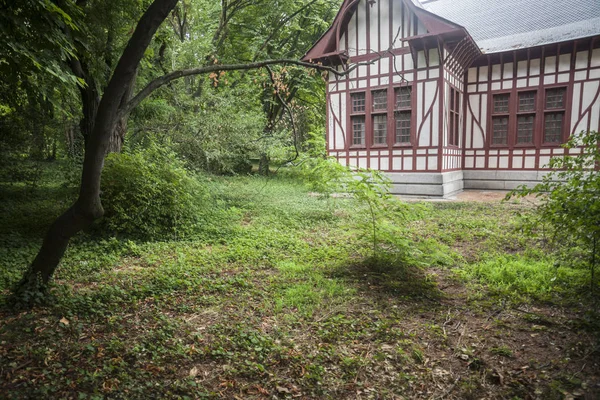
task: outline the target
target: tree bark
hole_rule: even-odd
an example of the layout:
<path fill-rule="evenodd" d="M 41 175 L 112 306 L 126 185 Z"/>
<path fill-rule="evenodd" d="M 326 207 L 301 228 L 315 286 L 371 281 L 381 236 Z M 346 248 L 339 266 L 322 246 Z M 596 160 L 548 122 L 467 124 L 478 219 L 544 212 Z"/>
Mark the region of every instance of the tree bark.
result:
<path fill-rule="evenodd" d="M 107 153 L 120 153 L 122 149 L 127 130 L 128 120 L 130 112 L 126 112 L 121 114 L 111 135 L 110 136 Z M 135 82 L 135 78 L 137 75 L 137 69 L 134 77 L 122 97 L 119 107 L 121 110 L 126 107 L 132 96 Z"/>
<path fill-rule="evenodd" d="M 70 61 L 70 66 L 75 76 L 81 79 L 85 82 L 85 86 L 80 86 L 79 89 L 81 97 L 82 113 L 83 116 L 80 122 L 80 126 L 81 134 L 86 142 L 93 130 L 98 107 L 100 102 L 100 96 L 97 83 L 90 75 L 87 67 L 85 63 L 79 59 L 72 58 Z"/>
<path fill-rule="evenodd" d="M 111 137 L 119 120 L 124 114 L 119 110 L 127 91 L 132 84 L 139 63 L 157 29 L 175 6 L 178 0 L 155 0 L 148 8 L 139 21 L 133 34 L 120 58 L 99 104 L 92 132 L 86 143 L 82 177 L 79 196 L 76 202 L 51 225 L 39 252 L 15 290 L 16 299 L 31 304 L 32 293 L 43 292 L 63 256 L 71 237 L 89 226 L 104 213 L 100 199 L 100 179 Z"/>

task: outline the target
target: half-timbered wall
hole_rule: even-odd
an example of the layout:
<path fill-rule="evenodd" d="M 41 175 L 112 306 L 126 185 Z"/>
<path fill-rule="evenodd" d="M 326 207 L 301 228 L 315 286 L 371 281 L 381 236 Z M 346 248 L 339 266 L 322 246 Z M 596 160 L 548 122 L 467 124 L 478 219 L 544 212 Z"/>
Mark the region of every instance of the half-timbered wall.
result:
<path fill-rule="evenodd" d="M 408 43 L 402 39 L 427 33 L 426 29 L 402 1 L 396 0 L 379 0 L 371 5 L 368 0 L 361 0 L 358 5 L 339 41 L 339 50 L 347 50 L 349 56 L 353 57 L 383 52 L 392 48 L 408 47 Z"/>
<path fill-rule="evenodd" d="M 466 77 L 465 134 L 463 165 L 466 180 L 472 180 L 466 187 L 487 187 L 497 189 L 510 189 L 520 183 L 539 180 L 543 174 L 539 172 L 546 170 L 551 157 L 563 155 L 567 151 L 560 146 L 570 135 L 585 130 L 600 130 L 600 41 L 596 40 L 583 46 L 575 44 L 549 47 L 536 51 L 510 52 L 487 58 L 488 62 L 469 69 Z M 547 120 L 554 111 L 547 107 L 547 96 L 557 90 L 564 91 L 565 101 L 561 123 L 560 140 L 546 140 Z M 519 100 L 529 95 L 534 103 L 531 113 L 533 136 L 531 140 L 519 138 L 520 111 Z M 504 115 L 508 120 L 506 141 L 494 136 L 494 117 Z M 502 115 L 493 107 L 496 96 L 504 96 L 509 99 L 508 110 Z M 521 171 L 519 175 L 510 176 L 503 171 Z M 511 181 L 502 183 L 482 182 L 476 181 Z M 570 149 L 571 154 L 578 153 L 580 149 Z"/>
<path fill-rule="evenodd" d="M 361 65 L 345 77 L 339 78 L 331 73 L 328 86 L 328 130 L 327 137 L 329 154 L 337 158 L 341 164 L 356 167 L 377 169 L 388 172 L 440 172 L 442 156 L 440 149 L 442 110 L 440 99 L 442 72 L 438 48 L 421 50 L 412 55 L 405 38 L 427 33 L 423 25 L 401 0 L 378 0 L 372 7 L 368 1 L 361 0 L 346 29 L 341 33 L 340 48 L 347 49 L 352 61 L 362 63 L 372 62 L 370 65 Z M 372 110 L 374 93 L 383 90 L 387 91 L 387 108 L 385 112 L 387 135 L 385 143 L 378 143 L 374 136 L 374 116 L 378 114 Z M 410 111 L 410 140 L 398 139 L 396 126 L 400 113 Z M 401 87 L 409 87 L 411 91 L 411 102 L 409 110 L 396 108 L 395 92 Z M 353 140 L 353 117 L 364 118 L 365 124 L 365 142 L 357 145 Z M 366 108 L 364 112 L 353 113 L 352 96 L 364 94 Z"/>
<path fill-rule="evenodd" d="M 462 169 L 462 152 L 463 140 L 462 135 L 464 114 L 462 105 L 464 97 L 464 81 L 462 75 L 465 71 L 454 63 L 454 54 L 444 47 L 444 61 L 443 76 L 444 92 L 443 113 L 444 121 L 443 125 L 442 162 L 442 171 L 454 171 Z M 458 114 L 453 117 L 452 106 L 458 108 Z M 458 96 L 453 97 L 453 92 L 457 92 Z M 458 122 L 453 121 L 458 116 Z M 455 136 L 456 140 L 452 140 Z"/>
<path fill-rule="evenodd" d="M 538 182 L 546 172 L 551 157 L 564 155 L 566 151 L 561 146 L 572 134 L 585 130 L 600 130 L 600 39 L 596 38 L 484 55 L 468 36 L 433 36 L 403 0 L 359 0 L 346 3 L 351 16 L 341 15 L 347 23 L 336 25 L 335 52 L 343 52 L 358 67 L 342 78 L 330 73 L 327 90 L 327 151 L 342 164 L 354 167 L 377 169 L 386 172 L 396 184 L 393 192 L 424 195 L 447 195 L 465 188 L 512 189 L 518 185 Z M 402 88 L 410 88 L 410 101 L 399 103 L 396 94 Z"/>

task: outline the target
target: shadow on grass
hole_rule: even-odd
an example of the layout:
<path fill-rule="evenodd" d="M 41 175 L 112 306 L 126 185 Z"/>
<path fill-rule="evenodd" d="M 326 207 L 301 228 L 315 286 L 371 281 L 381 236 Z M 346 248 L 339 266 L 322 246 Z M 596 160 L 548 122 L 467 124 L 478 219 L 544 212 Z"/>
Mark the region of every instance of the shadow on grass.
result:
<path fill-rule="evenodd" d="M 344 279 L 356 284 L 366 292 L 375 297 L 392 297 L 409 300 L 425 300 L 438 301 L 443 297 L 443 293 L 438 289 L 436 280 L 419 267 L 409 265 L 396 255 L 380 255 L 376 257 L 370 257 L 355 263 L 338 268 L 331 273 L 332 277 Z"/>
<path fill-rule="evenodd" d="M 0 185 L 0 208 L 2 212 L 0 216 L 0 235 L 18 235 L 27 238 L 41 238 L 53 221 L 72 204 L 76 197 L 75 189 L 58 186 L 48 187 L 44 186 L 33 189 L 21 186 Z"/>

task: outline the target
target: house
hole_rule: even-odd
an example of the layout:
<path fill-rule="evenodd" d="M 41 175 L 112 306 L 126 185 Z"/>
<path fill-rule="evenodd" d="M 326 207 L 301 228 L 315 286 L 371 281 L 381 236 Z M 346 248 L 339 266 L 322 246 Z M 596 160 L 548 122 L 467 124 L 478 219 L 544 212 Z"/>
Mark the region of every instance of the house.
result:
<path fill-rule="evenodd" d="M 344 0 L 332 26 L 306 54 L 302 60 L 322 63 L 343 71 L 358 63 L 358 67 L 342 78 L 330 73 L 327 89 L 327 135 L 328 153 L 344 165 L 385 171 L 392 180 L 394 193 L 423 196 L 448 196 L 465 189 L 512 189 L 521 184 L 535 184 L 548 172 L 547 165 L 552 156 L 560 156 L 568 152 L 560 146 L 571 135 L 581 130 L 600 130 L 600 0 L 568 0 L 561 2 L 540 0 Z"/>

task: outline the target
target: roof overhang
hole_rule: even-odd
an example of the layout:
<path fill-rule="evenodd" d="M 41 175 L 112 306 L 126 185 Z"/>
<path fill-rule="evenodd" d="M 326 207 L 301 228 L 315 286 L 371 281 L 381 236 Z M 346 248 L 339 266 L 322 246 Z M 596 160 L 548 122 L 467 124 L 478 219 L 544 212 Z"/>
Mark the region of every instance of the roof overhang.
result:
<path fill-rule="evenodd" d="M 338 65 L 347 63 L 350 58 L 347 52 L 338 50 L 340 37 L 344 28 L 350 20 L 360 0 L 344 0 L 331 26 L 302 58 L 302 61 L 321 63 L 325 65 Z M 412 11 L 423 24 L 427 30 L 427 34 L 414 37 L 407 39 L 412 52 L 425 48 L 437 47 L 440 39 L 446 42 L 459 42 L 466 38 L 475 44 L 472 38 L 464 27 L 417 6 L 410 0 L 402 0 L 405 5 Z"/>
<path fill-rule="evenodd" d="M 347 54 L 344 56 L 345 52 L 338 51 L 339 45 L 339 39 L 341 35 L 341 30 L 350 20 L 353 12 L 359 4 L 360 0 L 344 0 L 333 22 L 329 28 L 313 46 L 306 53 L 301 59 L 302 61 L 313 62 L 318 62 L 330 64 L 342 63 L 348 60 Z"/>

